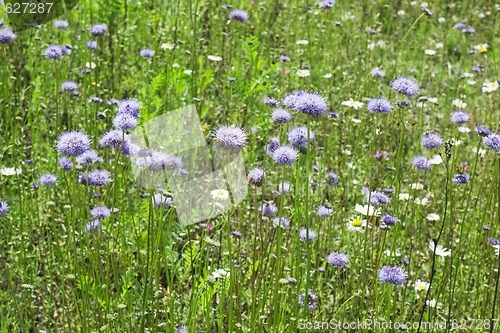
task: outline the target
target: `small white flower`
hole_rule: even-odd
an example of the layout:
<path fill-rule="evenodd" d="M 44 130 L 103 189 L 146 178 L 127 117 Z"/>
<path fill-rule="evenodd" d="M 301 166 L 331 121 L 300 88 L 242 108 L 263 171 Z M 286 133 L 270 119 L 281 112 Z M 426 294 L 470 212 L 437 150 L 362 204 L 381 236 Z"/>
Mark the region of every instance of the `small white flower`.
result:
<path fill-rule="evenodd" d="M 435 299 L 431 299 L 433 300 L 427 300 L 426 305 L 434 308 L 439 309 L 441 308 L 442 304 L 437 302 Z"/>
<path fill-rule="evenodd" d="M 172 66 L 175 70 L 176 69 L 180 67 L 181 66 L 177 63 L 173 63 Z"/>
<path fill-rule="evenodd" d="M 192 70 L 184 70 L 184 73 L 188 75 L 191 75 L 192 74 Z"/>
<path fill-rule="evenodd" d="M 219 56 L 209 55 L 207 56 L 209 60 L 218 62 L 222 60 L 222 57 Z"/>
<path fill-rule="evenodd" d="M 479 154 L 477 155 L 483 156 L 481 157 L 485 156 L 486 152 L 486 150 L 481 148 L 480 147 L 478 151 L 478 148 L 474 147 L 473 149 L 472 147 L 472 152 L 477 153 Z"/>
<path fill-rule="evenodd" d="M 435 254 L 439 256 L 444 257 L 451 256 L 451 251 L 444 247 L 440 245 L 437 245 L 435 250 Z M 429 244 L 429 249 L 430 247 L 431 251 L 434 251 L 435 244 L 432 240 Z"/>
<path fill-rule="evenodd" d="M 483 53 L 487 52 L 487 51 L 489 47 L 489 45 L 485 43 L 481 44 L 479 44 L 474 46 L 474 49 L 478 50 L 479 52 Z"/>
<path fill-rule="evenodd" d="M 361 123 L 361 120 L 360 120 L 356 118 L 352 117 L 350 120 L 355 123 Z"/>
<path fill-rule="evenodd" d="M 455 106 L 461 109 L 463 109 L 468 105 L 465 102 L 460 99 L 456 99 L 452 101 L 452 106 Z"/>
<path fill-rule="evenodd" d="M 432 98 L 428 98 L 428 102 L 432 103 L 437 105 L 438 103 L 438 98 L 436 97 L 430 97 Z"/>
<path fill-rule="evenodd" d="M 432 56 L 436 54 L 436 51 L 431 49 L 427 49 L 426 51 L 425 49 L 425 53 L 426 55 L 430 55 Z"/>
<path fill-rule="evenodd" d="M 328 73 L 322 76 L 325 78 L 331 78 L 332 76 L 332 74 L 330 73 Z"/>
<path fill-rule="evenodd" d="M 470 131 L 470 129 L 469 128 L 465 126 L 460 126 L 462 127 L 458 127 L 458 131 L 462 133 L 469 133 Z"/>
<path fill-rule="evenodd" d="M 300 77 L 306 77 L 310 76 L 310 71 L 305 69 L 301 69 L 297 71 L 297 75 Z"/>
<path fill-rule="evenodd" d="M 367 45 L 367 47 L 369 50 L 373 50 L 375 46 L 375 44 L 373 43 L 371 43 Z"/>
<path fill-rule="evenodd" d="M 414 285 L 415 291 L 427 291 L 429 289 L 430 283 L 421 281 L 419 278 L 415 283 Z"/>
<path fill-rule="evenodd" d="M 349 150 L 346 149 L 344 150 L 343 151 L 344 154 L 349 156 L 350 155 L 353 153 Z"/>
<path fill-rule="evenodd" d="M 499 84 L 496 80 L 492 82 L 488 81 L 486 81 L 483 83 L 482 92 L 486 92 L 489 93 L 498 90 L 499 86 Z"/>
<path fill-rule="evenodd" d="M 224 201 L 228 199 L 229 197 L 229 193 L 227 190 L 223 189 L 219 189 L 211 191 L 212 198 L 215 200 L 219 200 Z"/>
<path fill-rule="evenodd" d="M 354 101 L 351 97 L 349 100 L 345 101 L 344 101 L 340 104 L 346 106 L 351 107 L 357 110 L 358 109 L 363 107 L 364 103 L 358 101 Z"/>
<path fill-rule="evenodd" d="M 355 211 L 365 216 L 379 216 L 380 214 L 380 210 L 370 205 L 362 205 L 356 204 L 355 209 Z"/>
<path fill-rule="evenodd" d="M 309 44 L 308 40 L 297 40 L 296 43 L 298 45 L 307 45 Z"/>
<path fill-rule="evenodd" d="M 438 43 L 436 43 L 435 46 L 436 48 L 441 49 L 444 47 L 444 44 L 440 42 Z"/>
<path fill-rule="evenodd" d="M 163 43 L 161 44 L 161 48 L 164 50 L 173 50 L 175 48 L 175 44 L 170 43 L 166 42 L 168 43 Z"/>
<path fill-rule="evenodd" d="M 86 68 L 88 68 L 92 69 L 96 68 L 96 64 L 93 62 L 86 62 Z"/>
<path fill-rule="evenodd" d="M 437 221 L 441 218 L 440 217 L 439 215 L 434 213 L 429 213 L 431 214 L 428 214 L 426 218 L 427 218 L 428 221 Z"/>
<path fill-rule="evenodd" d="M 347 224 L 348 231 L 355 231 L 363 233 L 365 229 L 367 226 L 367 222 L 359 217 L 355 217 L 351 219 Z"/>
<path fill-rule="evenodd" d="M 412 185 L 411 183 L 411 188 L 413 189 L 420 190 L 424 188 L 424 185 L 420 183 L 413 183 Z"/>
<path fill-rule="evenodd" d="M 1 169 L 0 170 L 0 174 L 4 176 L 8 176 L 19 175 L 21 174 L 22 170 L 21 168 L 13 168 L 5 167 Z"/>
<path fill-rule="evenodd" d="M 425 206 L 427 205 L 429 201 L 428 198 L 424 198 L 420 199 L 421 198 L 415 198 L 414 200 L 415 204 Z"/>
<path fill-rule="evenodd" d="M 439 17 L 441 18 L 438 18 L 438 22 L 441 23 L 443 23 L 447 20 L 443 17 Z"/>
<path fill-rule="evenodd" d="M 225 270 L 226 269 L 217 269 L 212 273 L 212 277 L 215 279 L 220 278 L 220 279 L 224 279 L 230 276 L 230 272 Z"/>
<path fill-rule="evenodd" d="M 396 13 L 400 16 L 404 16 L 405 15 L 405 11 L 404 10 L 400 10 Z"/>
<path fill-rule="evenodd" d="M 399 200 L 404 201 L 408 201 L 410 199 L 410 195 L 407 193 L 399 193 Z"/>
<path fill-rule="evenodd" d="M 443 163 L 443 160 L 441 156 L 439 155 L 433 155 L 428 161 L 429 164 L 433 165 L 437 165 Z"/>
<path fill-rule="evenodd" d="M 401 255 L 401 253 L 400 252 L 396 250 L 397 251 L 392 251 L 388 249 L 384 251 L 384 253 L 386 256 L 393 257 L 400 257 Z"/>
<path fill-rule="evenodd" d="M 476 81 L 472 80 L 467 80 L 467 84 L 470 85 L 475 85 L 476 83 Z"/>
<path fill-rule="evenodd" d="M 452 146 L 457 146 L 461 144 L 462 142 L 461 140 L 454 138 L 452 138 L 449 140 Z"/>
<path fill-rule="evenodd" d="M 463 77 L 467 78 L 471 78 L 475 76 L 474 75 L 473 73 L 464 72 L 463 75 Z"/>

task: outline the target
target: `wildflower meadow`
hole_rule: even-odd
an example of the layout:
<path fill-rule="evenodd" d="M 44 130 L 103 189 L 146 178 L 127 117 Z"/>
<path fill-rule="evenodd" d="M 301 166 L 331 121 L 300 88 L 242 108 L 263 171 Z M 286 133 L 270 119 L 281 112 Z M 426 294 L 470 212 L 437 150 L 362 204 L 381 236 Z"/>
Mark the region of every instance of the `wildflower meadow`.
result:
<path fill-rule="evenodd" d="M 96 0 L 60 1 L 0 0 L 0 332 L 44 333 L 55 332 L 178 332 L 500 332 L 500 323 L 500 27 L 500 4 L 493 1 L 263 0 L 259 1 L 147 0 Z"/>

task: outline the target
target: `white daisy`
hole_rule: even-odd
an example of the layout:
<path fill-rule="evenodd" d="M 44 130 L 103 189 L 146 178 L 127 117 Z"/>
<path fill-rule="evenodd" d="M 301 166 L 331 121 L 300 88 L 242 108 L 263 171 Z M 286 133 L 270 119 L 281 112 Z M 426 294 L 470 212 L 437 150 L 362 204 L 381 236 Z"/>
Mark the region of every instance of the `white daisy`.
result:
<path fill-rule="evenodd" d="M 437 245 L 435 252 L 436 255 L 443 257 L 451 256 L 451 251 L 444 247 L 440 245 Z M 429 249 L 430 247 L 431 251 L 434 251 L 435 244 L 432 240 L 429 244 Z"/>
<path fill-rule="evenodd" d="M 351 107 L 357 110 L 358 109 L 363 107 L 364 103 L 358 101 L 354 101 L 351 97 L 349 100 L 345 101 L 344 101 L 340 104 L 346 106 Z"/>
<path fill-rule="evenodd" d="M 429 289 L 430 283 L 421 281 L 419 278 L 415 283 L 414 286 L 415 290 L 418 291 L 427 291 Z"/>
<path fill-rule="evenodd" d="M 452 101 L 452 106 L 455 106 L 461 109 L 463 109 L 468 105 L 465 102 L 460 99 L 456 99 Z"/>
<path fill-rule="evenodd" d="M 1 169 L 0 170 L 0 174 L 4 176 L 7 176 L 20 175 L 22 171 L 21 168 L 13 168 L 5 167 Z"/>
<path fill-rule="evenodd" d="M 429 213 L 431 214 L 428 214 L 426 218 L 427 218 L 428 221 L 437 221 L 441 218 L 440 217 L 439 215 L 434 213 Z"/>
<path fill-rule="evenodd" d="M 209 55 L 207 56 L 209 60 L 214 61 L 216 61 L 217 62 L 222 60 L 222 57 L 219 56 Z"/>
<path fill-rule="evenodd" d="M 367 227 L 367 223 L 366 220 L 363 220 L 359 217 L 355 217 L 351 219 L 347 224 L 348 231 L 357 231 L 363 233 L 366 227 Z"/>
<path fill-rule="evenodd" d="M 379 216 L 380 214 L 380 210 L 370 205 L 362 205 L 356 204 L 355 209 L 355 211 L 365 216 Z"/>
<path fill-rule="evenodd" d="M 223 189 L 219 189 L 211 191 L 212 198 L 215 200 L 225 201 L 226 200 L 229 198 L 229 193 L 227 190 Z"/>
<path fill-rule="evenodd" d="M 297 71 L 297 75 L 300 77 L 306 77 L 310 76 L 310 71 L 305 69 L 301 69 Z"/>
<path fill-rule="evenodd" d="M 492 82 L 488 81 L 486 81 L 483 83 L 482 92 L 486 92 L 489 93 L 498 90 L 499 86 L 498 80 L 497 82 L 496 80 Z"/>
<path fill-rule="evenodd" d="M 212 277 L 215 279 L 219 278 L 224 279 L 230 276 L 230 272 L 225 270 L 226 269 L 217 269 L 212 273 Z"/>
<path fill-rule="evenodd" d="M 403 201 L 407 201 L 411 198 L 410 197 L 409 193 L 399 193 L 399 200 Z"/>

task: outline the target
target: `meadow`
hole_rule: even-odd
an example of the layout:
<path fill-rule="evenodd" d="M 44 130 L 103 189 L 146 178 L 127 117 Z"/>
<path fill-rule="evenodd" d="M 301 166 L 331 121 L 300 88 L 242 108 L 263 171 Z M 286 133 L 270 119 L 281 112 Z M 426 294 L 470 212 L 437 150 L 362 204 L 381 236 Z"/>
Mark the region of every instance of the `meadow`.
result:
<path fill-rule="evenodd" d="M 100 0 L 81 0 L 67 14 L 20 30 L 8 19 L 13 0 L 0 1 L 0 124 L 0 332 L 381 332 L 499 332 L 500 323 L 500 121 L 499 82 L 500 3 L 489 1 L 304 1 Z M 197 132 L 209 145 L 175 155 L 134 139 L 133 133 L 142 133 L 149 123 L 159 125 L 163 136 L 178 145 L 194 142 Z M 214 159 L 218 153 L 241 157 L 245 165 L 221 174 L 220 188 L 211 188 L 197 158 L 205 154 Z M 181 210 L 189 202 L 173 179 L 192 179 L 206 205 L 208 219 L 200 221 Z M 182 136 L 159 119 L 182 108 L 191 108 L 199 121 L 190 122 L 193 135 Z M 244 197 L 237 201 L 232 172 L 244 175 Z M 153 188 L 138 180 L 137 170 L 159 181 Z"/>

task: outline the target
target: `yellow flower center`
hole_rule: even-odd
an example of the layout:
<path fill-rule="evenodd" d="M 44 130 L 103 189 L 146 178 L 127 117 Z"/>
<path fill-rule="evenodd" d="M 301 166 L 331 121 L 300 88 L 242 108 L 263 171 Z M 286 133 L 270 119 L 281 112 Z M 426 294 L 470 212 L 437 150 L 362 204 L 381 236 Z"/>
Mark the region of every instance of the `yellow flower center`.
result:
<path fill-rule="evenodd" d="M 351 223 L 353 227 L 361 227 L 362 225 L 362 221 L 359 219 L 354 219 Z"/>
<path fill-rule="evenodd" d="M 205 131 L 209 129 L 209 126 L 205 124 L 206 125 L 202 125 L 201 127 L 203 131 Z"/>
<path fill-rule="evenodd" d="M 420 285 L 418 288 L 421 290 L 425 290 L 426 289 L 424 285 Z"/>
<path fill-rule="evenodd" d="M 478 51 L 481 53 L 486 53 L 487 52 L 487 48 L 481 47 L 482 48 Z"/>

